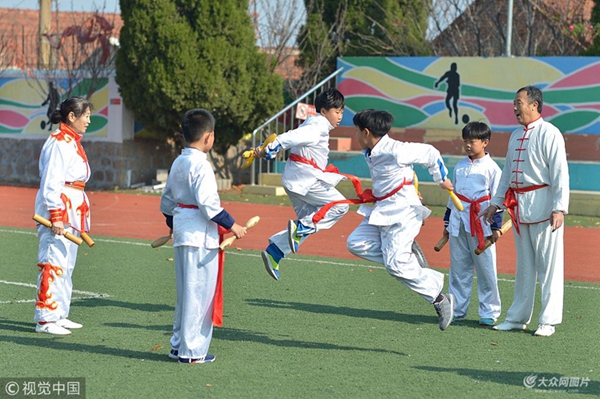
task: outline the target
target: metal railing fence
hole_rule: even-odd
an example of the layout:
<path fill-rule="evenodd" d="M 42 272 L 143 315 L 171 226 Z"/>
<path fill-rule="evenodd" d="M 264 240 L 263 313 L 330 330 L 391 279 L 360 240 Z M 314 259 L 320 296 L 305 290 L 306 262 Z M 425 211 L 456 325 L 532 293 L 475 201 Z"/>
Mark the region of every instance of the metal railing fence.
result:
<path fill-rule="evenodd" d="M 343 68 L 339 68 L 308 91 L 271 117 L 252 132 L 252 146 L 253 148 L 273 133 L 280 134 L 296 128 L 300 121 L 296 117 L 297 105 L 301 103 L 306 103 L 314 105 L 315 99 L 319 93 L 335 85 L 337 76 L 342 72 Z M 263 173 L 263 169 L 269 171 L 274 172 L 275 162 L 262 159 L 258 159 L 251 165 L 251 185 L 255 185 L 257 174 Z M 286 160 L 287 155 L 281 152 L 274 161 Z"/>

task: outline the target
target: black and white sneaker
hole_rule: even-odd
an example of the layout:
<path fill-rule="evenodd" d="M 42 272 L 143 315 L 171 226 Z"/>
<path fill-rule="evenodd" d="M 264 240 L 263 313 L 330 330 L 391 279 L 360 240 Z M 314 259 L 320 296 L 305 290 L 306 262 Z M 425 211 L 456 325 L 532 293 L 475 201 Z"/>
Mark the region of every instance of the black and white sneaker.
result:
<path fill-rule="evenodd" d="M 179 363 L 193 364 L 210 363 L 215 361 L 216 359 L 215 355 L 208 353 L 205 357 L 201 358 L 179 358 Z"/>

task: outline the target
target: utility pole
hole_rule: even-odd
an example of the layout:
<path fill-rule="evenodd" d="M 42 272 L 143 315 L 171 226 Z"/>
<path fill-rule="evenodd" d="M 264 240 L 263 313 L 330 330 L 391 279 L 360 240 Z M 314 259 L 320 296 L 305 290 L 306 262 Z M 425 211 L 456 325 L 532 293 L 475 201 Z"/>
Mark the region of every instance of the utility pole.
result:
<path fill-rule="evenodd" d="M 46 35 L 50 33 L 51 11 L 51 0 L 39 0 L 40 9 L 39 16 L 39 36 L 38 41 L 39 45 L 38 62 L 38 68 L 48 68 L 50 65 L 50 56 L 51 50 L 49 41 Z"/>
<path fill-rule="evenodd" d="M 506 57 L 510 57 L 512 56 L 511 51 L 512 33 L 513 17 L 513 0 L 508 0 L 507 22 L 506 33 L 506 42 L 505 55 Z"/>

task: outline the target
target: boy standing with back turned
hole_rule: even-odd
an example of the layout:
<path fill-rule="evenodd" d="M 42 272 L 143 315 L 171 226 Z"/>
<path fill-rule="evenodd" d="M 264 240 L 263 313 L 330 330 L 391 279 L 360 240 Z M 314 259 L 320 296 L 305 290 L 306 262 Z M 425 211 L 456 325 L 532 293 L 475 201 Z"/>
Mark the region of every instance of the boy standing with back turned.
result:
<path fill-rule="evenodd" d="M 450 201 L 444 218 L 446 226 L 444 233 L 449 239 L 451 258 L 449 280 L 449 292 L 455 296 L 454 319 L 459 320 L 465 318 L 469 307 L 475 269 L 477 276 L 477 285 L 479 304 L 479 325 L 493 326 L 501 313 L 501 303 L 498 289 L 495 245 L 490 247 L 479 255 L 474 254 L 477 248 L 484 249 L 485 237 L 491 237 L 494 243 L 501 236 L 502 211 L 496 213 L 492 225 L 478 217 L 480 210 L 489 207 L 490 200 L 496 192 L 500 180 L 501 172 L 500 168 L 485 151 L 491 138 L 491 131 L 488 125 L 482 122 L 469 122 L 462 130 L 462 136 L 467 157 L 458 162 L 454 170 L 454 180 L 455 194 L 463 202 L 464 210 L 459 212 Z"/>
<path fill-rule="evenodd" d="M 444 331 L 452 321 L 454 300 L 452 294 L 443 294 L 444 275 L 432 269 L 422 268 L 412 252 L 413 241 L 420 231 L 423 221 L 431 212 L 423 206 L 413 185 L 413 165 L 417 163 L 425 165 L 434 179 L 443 189 L 453 190 L 452 183 L 446 178 L 447 171 L 439 152 L 429 144 L 401 142 L 390 138 L 387 134 L 392 127 L 393 117 L 389 112 L 369 109 L 361 111 L 354 116 L 353 121 L 356 128 L 356 138 L 362 149 L 371 174 L 373 187 L 372 191 L 376 201 L 374 207 L 362 205 L 358 212 L 365 218 L 347 239 L 347 246 L 350 252 L 356 256 L 385 265 L 388 273 L 433 305 L 438 315 L 439 328 Z"/>
<path fill-rule="evenodd" d="M 213 332 L 213 309 L 219 269 L 218 260 L 219 242 L 218 225 L 230 231 L 238 238 L 242 238 L 246 233 L 246 228 L 237 224 L 227 211 L 221 207 L 214 172 L 206 154 L 211 150 L 214 142 L 215 120 L 211 113 L 203 109 L 192 109 L 183 116 L 182 129 L 187 145 L 173 163 L 161 200 L 160 209 L 167 219 L 167 224 L 172 229 L 175 266 L 176 288 L 176 301 L 170 357 L 182 363 L 195 364 L 213 362 L 216 357 L 208 352 Z"/>
<path fill-rule="evenodd" d="M 342 119 L 345 102 L 344 96 L 336 89 L 330 88 L 318 95 L 315 101 L 317 115 L 308 119 L 297 128 L 280 135 L 262 151 L 258 146 L 255 150 L 255 157 L 275 158 L 278 151 L 290 149 L 290 155 L 285 166 L 282 177 L 282 184 L 293 205 L 298 219 L 288 221 L 287 230 L 283 230 L 270 237 L 268 246 L 262 253 L 262 258 L 267 271 L 275 280 L 279 280 L 279 262 L 290 253 L 296 253 L 299 247 L 308 236 L 320 230 L 331 228 L 350 209 L 347 204 L 334 205 L 318 223 L 313 223 L 312 218 L 319 209 L 328 203 L 346 199 L 335 187 L 344 177 L 339 174 L 324 171 L 328 163 L 329 145 L 329 132 L 340 124 Z"/>

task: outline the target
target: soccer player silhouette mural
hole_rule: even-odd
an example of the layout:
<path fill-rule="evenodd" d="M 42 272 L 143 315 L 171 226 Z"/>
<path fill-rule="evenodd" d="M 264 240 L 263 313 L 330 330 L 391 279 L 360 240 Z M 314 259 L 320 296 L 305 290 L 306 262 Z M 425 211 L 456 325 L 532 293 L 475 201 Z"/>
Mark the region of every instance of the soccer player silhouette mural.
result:
<path fill-rule="evenodd" d="M 457 65 L 454 61 L 450 66 L 450 70 L 448 71 L 435 82 L 434 87 L 437 88 L 440 83 L 446 80 L 447 90 L 445 101 L 446 108 L 448 109 L 450 118 L 452 118 L 454 110 L 454 123 L 459 124 L 458 113 L 458 104 L 460 93 L 460 76 L 457 71 Z M 464 124 L 469 122 L 467 114 L 463 118 Z"/>
<path fill-rule="evenodd" d="M 61 97 L 59 91 L 51 80 L 48 84 L 48 96 L 41 105 L 48 105 L 47 114 L 48 121 L 41 121 L 41 129 L 45 129 L 47 126 L 49 131 L 53 130 L 52 129 L 52 122 L 50 121 L 52 113 L 56 110 L 58 106 L 61 101 Z"/>

